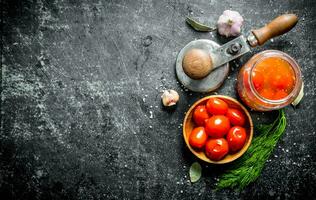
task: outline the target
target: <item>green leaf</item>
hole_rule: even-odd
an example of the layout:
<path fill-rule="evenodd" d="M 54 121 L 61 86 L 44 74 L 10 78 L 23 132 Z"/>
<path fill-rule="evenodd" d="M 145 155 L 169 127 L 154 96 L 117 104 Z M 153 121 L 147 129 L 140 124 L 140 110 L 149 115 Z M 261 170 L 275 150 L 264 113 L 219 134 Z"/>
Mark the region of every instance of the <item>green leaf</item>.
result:
<path fill-rule="evenodd" d="M 189 173 L 190 177 L 190 180 L 193 184 L 193 182 L 197 182 L 201 177 L 202 170 L 201 165 L 197 162 L 195 162 L 191 165 Z"/>
<path fill-rule="evenodd" d="M 209 32 L 212 31 L 216 30 L 216 28 L 213 28 L 205 24 L 199 22 L 199 21 L 189 17 L 187 17 L 186 20 L 186 22 L 190 25 L 197 31 Z"/>
<path fill-rule="evenodd" d="M 302 82 L 302 86 L 298 96 L 297 97 L 291 104 L 294 106 L 298 105 L 302 99 L 304 95 L 304 85 Z"/>

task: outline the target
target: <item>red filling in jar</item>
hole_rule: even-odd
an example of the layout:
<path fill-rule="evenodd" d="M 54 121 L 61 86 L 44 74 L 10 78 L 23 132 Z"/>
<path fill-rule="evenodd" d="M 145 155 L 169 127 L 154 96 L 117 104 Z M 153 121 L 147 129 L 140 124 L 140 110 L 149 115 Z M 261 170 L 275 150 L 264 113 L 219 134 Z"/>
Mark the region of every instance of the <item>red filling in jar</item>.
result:
<path fill-rule="evenodd" d="M 299 93 L 302 86 L 302 80 L 300 68 L 293 58 L 283 52 L 275 50 L 267 50 L 255 55 L 242 67 L 238 75 L 237 86 L 237 90 L 240 97 L 244 103 L 254 110 L 261 111 L 267 111 L 279 109 L 286 106 L 295 100 Z"/>

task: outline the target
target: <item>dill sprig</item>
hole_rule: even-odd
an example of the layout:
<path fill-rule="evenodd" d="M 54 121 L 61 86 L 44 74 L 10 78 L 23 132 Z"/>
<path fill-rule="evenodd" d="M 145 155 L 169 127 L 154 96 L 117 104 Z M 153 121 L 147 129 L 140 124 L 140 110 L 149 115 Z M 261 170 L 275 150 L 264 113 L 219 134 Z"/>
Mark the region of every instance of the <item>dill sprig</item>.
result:
<path fill-rule="evenodd" d="M 241 190 L 249 184 L 253 182 L 257 179 L 261 172 L 265 164 L 267 159 L 269 158 L 282 134 L 283 134 L 286 127 L 286 118 L 284 112 L 284 110 L 280 110 L 277 119 L 273 123 L 256 127 L 257 130 L 260 134 L 253 139 L 252 143 L 246 153 L 238 160 L 222 175 L 221 175 L 218 183 L 216 189 L 231 188 L 235 188 Z"/>

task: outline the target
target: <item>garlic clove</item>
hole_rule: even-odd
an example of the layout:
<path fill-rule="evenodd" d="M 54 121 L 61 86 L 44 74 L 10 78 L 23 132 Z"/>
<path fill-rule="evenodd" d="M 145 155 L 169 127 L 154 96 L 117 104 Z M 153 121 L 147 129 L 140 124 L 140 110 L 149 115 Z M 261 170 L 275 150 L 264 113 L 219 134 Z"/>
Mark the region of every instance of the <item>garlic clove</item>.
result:
<path fill-rule="evenodd" d="M 174 90 L 164 90 L 162 96 L 161 95 L 163 105 L 166 106 L 171 106 L 176 105 L 177 101 L 178 103 L 179 98 L 179 94 Z"/>

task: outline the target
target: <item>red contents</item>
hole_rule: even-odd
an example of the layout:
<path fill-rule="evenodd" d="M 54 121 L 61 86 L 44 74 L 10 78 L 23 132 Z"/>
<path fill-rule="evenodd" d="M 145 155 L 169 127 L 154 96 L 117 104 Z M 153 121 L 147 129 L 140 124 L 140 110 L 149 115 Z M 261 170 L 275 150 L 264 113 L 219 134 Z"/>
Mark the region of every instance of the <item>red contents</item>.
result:
<path fill-rule="evenodd" d="M 264 84 L 264 77 L 262 73 L 255 70 L 252 73 L 252 78 L 253 84 L 256 90 L 258 91 L 262 89 Z"/>
<path fill-rule="evenodd" d="M 293 90 L 295 82 L 295 73 L 292 68 L 290 64 L 285 60 L 281 58 L 277 57 L 269 57 L 259 62 L 255 67 L 252 72 L 252 81 L 255 88 L 260 95 L 261 96 L 267 99 L 274 100 L 278 100 L 282 99 L 288 95 Z"/>
<path fill-rule="evenodd" d="M 207 135 L 205 131 L 204 127 L 197 127 L 195 128 L 194 128 L 190 135 L 189 140 L 190 145 L 193 147 L 198 148 L 202 148 L 205 144 L 207 139 Z"/>
<path fill-rule="evenodd" d="M 223 100 L 218 98 L 212 97 L 207 101 L 206 105 L 204 104 L 200 105 L 196 107 L 193 113 L 193 120 L 197 126 L 191 131 L 189 138 L 189 142 L 190 146 L 197 149 L 204 150 L 206 155 L 212 160 L 217 161 L 223 159 L 229 152 L 234 153 L 241 149 L 245 144 L 247 136 L 245 127 L 242 127 L 246 125 L 246 118 L 245 114 L 241 110 L 234 108 L 230 108 L 228 104 Z"/>

